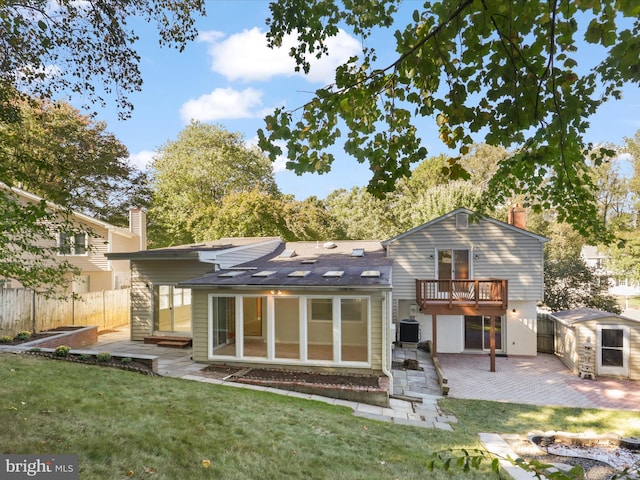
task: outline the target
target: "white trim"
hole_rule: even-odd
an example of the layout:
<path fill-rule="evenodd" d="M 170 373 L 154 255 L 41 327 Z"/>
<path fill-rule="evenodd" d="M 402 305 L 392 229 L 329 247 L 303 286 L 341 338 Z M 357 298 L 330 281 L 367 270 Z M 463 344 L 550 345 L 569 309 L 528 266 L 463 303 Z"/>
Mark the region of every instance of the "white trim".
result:
<path fill-rule="evenodd" d="M 629 325 L 618 325 L 598 324 L 596 327 L 597 331 L 596 352 L 596 375 L 611 375 L 627 377 L 629 376 L 629 358 L 630 354 L 629 339 Z M 623 347 L 622 345 L 623 367 L 602 366 L 602 330 L 609 330 L 622 330 L 623 334 Z"/>
<path fill-rule="evenodd" d="M 210 293 L 207 297 L 208 321 L 208 347 L 207 356 L 209 361 L 220 361 L 247 362 L 259 364 L 313 366 L 332 367 L 344 367 L 371 368 L 373 352 L 372 353 L 371 297 L 366 295 L 259 295 L 223 293 L 217 294 Z M 342 299 L 358 299 L 366 301 L 367 355 L 366 362 L 342 361 L 341 357 L 342 339 L 341 304 Z M 308 360 L 308 337 L 307 318 L 308 314 L 307 301 L 313 298 L 331 298 L 333 311 L 333 360 Z M 275 358 L 275 298 L 298 298 L 300 359 Z M 244 356 L 243 345 L 244 340 L 243 329 L 243 298 L 266 298 L 267 302 L 266 309 L 267 357 L 254 357 Z M 236 343 L 235 356 L 229 355 L 216 355 L 213 351 L 213 321 L 212 298 L 229 298 L 234 297 L 236 304 L 236 315 L 235 320 L 236 332 L 235 339 Z"/>

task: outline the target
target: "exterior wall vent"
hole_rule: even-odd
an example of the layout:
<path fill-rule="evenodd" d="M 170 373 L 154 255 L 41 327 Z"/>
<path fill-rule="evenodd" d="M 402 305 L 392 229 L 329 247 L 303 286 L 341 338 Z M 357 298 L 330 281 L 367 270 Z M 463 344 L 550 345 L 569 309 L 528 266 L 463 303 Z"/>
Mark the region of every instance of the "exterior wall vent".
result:
<path fill-rule="evenodd" d="M 468 214 L 465 212 L 460 212 L 456 214 L 456 229 L 460 230 L 464 229 L 468 229 Z"/>

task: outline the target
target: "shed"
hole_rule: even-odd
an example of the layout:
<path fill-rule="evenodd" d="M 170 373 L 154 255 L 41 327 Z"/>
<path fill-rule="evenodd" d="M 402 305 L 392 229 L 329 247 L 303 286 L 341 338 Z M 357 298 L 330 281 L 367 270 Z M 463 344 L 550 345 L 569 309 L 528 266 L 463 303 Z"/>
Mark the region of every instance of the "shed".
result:
<path fill-rule="evenodd" d="M 597 376 L 606 376 L 636 380 L 640 380 L 640 321 L 620 315 L 589 308 L 580 308 L 576 309 L 558 312 L 551 315 L 555 325 L 555 352 L 572 372 L 578 373 L 584 344 L 589 342 L 595 351 L 595 372 Z"/>

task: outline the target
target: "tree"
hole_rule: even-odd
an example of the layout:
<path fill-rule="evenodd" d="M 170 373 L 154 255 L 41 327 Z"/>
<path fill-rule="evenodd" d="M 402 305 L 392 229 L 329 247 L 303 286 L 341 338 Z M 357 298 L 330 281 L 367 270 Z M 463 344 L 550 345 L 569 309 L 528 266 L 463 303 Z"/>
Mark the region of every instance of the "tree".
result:
<path fill-rule="evenodd" d="M 633 137 L 625 137 L 625 144 L 621 150 L 621 153 L 629 155 L 633 168 L 633 175 L 629 182 L 629 187 L 631 191 L 635 196 L 636 202 L 640 197 L 640 130 L 637 130 Z M 636 205 L 636 209 L 640 209 L 640 205 Z"/>
<path fill-rule="evenodd" d="M 326 203 L 330 213 L 336 220 L 340 229 L 345 235 L 343 239 L 365 239 L 384 240 L 392 237 L 401 232 L 396 223 L 394 212 L 390 205 L 389 199 L 379 199 L 370 194 L 364 187 L 354 187 L 350 190 L 340 189 L 333 192 L 326 198 Z"/>
<path fill-rule="evenodd" d="M 133 17 L 158 24 L 161 44 L 183 48 L 187 41 L 195 38 L 194 16 L 205 11 L 202 0 L 173 1 L 167 0 L 104 2 L 90 2 L 30 0 L 18 2 L 10 0 L 0 2 L 0 50 L 2 54 L 0 65 L 0 123 L 18 125 L 12 130 L 0 129 L 0 183 L 9 186 L 30 180 L 31 173 L 41 171 L 45 164 L 32 155 L 22 157 L 20 168 L 16 168 L 16 159 L 10 156 L 10 148 L 17 146 L 11 132 L 19 131 L 23 102 L 33 99 L 52 100 L 59 95 L 76 95 L 87 100 L 87 105 L 97 102 L 105 106 L 105 95 L 114 95 L 121 118 L 126 118 L 133 107 L 126 96 L 140 89 L 142 81 L 138 67 L 139 58 L 133 47 L 138 38 L 127 22 Z M 63 231 L 66 227 L 65 212 L 50 213 L 43 201 L 37 205 L 25 205 L 17 201 L 7 188 L 0 188 L 0 203 L 3 207 L 0 238 L 0 276 L 16 279 L 26 286 L 38 287 L 48 291 L 55 290 L 56 284 L 63 285 L 67 277 L 63 271 L 72 271 L 65 262 L 56 262 L 55 251 L 38 249 L 39 241 L 51 237 L 53 231 Z M 54 196 L 45 191 L 42 195 L 48 199 Z"/>
<path fill-rule="evenodd" d="M 396 219 L 400 231 L 405 231 L 427 222 L 458 208 L 467 208 L 473 210 L 480 204 L 484 193 L 482 187 L 469 181 L 456 180 L 449 183 L 440 185 L 417 193 L 413 195 L 404 195 L 399 197 L 395 203 Z"/>
<path fill-rule="evenodd" d="M 222 207 L 225 197 L 233 193 L 250 192 L 257 188 L 256 195 L 274 195 L 279 193 L 274 179 L 272 165 L 259 150 L 246 146 L 242 135 L 226 131 L 221 127 L 192 121 L 178 135 L 176 140 L 165 143 L 154 157 L 151 167 L 153 199 L 149 214 L 153 221 L 149 226 L 149 239 L 154 246 L 162 246 L 191 243 L 196 239 L 203 240 L 202 232 L 207 231 L 218 214 L 218 209 Z"/>
<path fill-rule="evenodd" d="M 127 224 L 128 208 L 132 206 L 147 207 L 146 174 L 138 171 L 127 162 L 128 152 L 125 146 L 107 131 L 105 122 L 97 122 L 66 103 L 43 102 L 23 102 L 20 106 L 21 123 L 0 123 L 3 140 L 0 144 L 0 158 L 4 159 L 5 174 L 13 184 L 20 184 L 23 189 L 66 207 L 114 224 L 123 226 Z"/>
<path fill-rule="evenodd" d="M 218 239 L 224 237 L 254 237 L 277 236 L 286 241 L 325 240 L 337 238 L 338 231 L 322 202 L 312 197 L 300 202 L 289 196 L 269 194 L 257 187 L 249 191 L 231 192 L 223 198 L 219 205 L 210 205 L 211 214 L 206 216 L 209 220 L 204 222 L 196 240 Z"/>
<path fill-rule="evenodd" d="M 104 95 L 114 95 L 121 117 L 126 119 L 133 107 L 126 95 L 141 89 L 142 80 L 138 66 L 140 58 L 133 47 L 139 38 L 129 23 L 134 17 L 157 25 L 160 45 L 174 46 L 182 50 L 188 41 L 193 40 L 197 33 L 194 27 L 195 15 L 204 14 L 204 2 L 200 0 L 187 0 L 179 2 L 168 0 L 152 0 L 148 2 L 125 0 L 118 2 L 89 2 L 33 0 L 18 1 L 11 0 L 0 2 L 0 49 L 3 53 L 0 69 L 0 114 L 6 118 L 17 117 L 13 100 L 24 93 L 38 98 L 51 99 L 57 94 L 77 94 L 92 103 L 107 104 Z M 100 92 L 99 84 L 104 86 L 104 93 Z"/>
<path fill-rule="evenodd" d="M 588 307 L 619 314 L 621 310 L 614 297 L 607 293 L 609 287 L 607 277 L 597 275 L 594 269 L 586 265 L 580 256 L 575 256 L 558 259 L 546 260 L 544 268 L 545 273 L 544 294 L 544 304 L 554 312 L 573 309 L 581 307 Z"/>
<path fill-rule="evenodd" d="M 569 222 L 584 235 L 604 235 L 597 222 L 593 186 L 584 155 L 593 149 L 583 140 L 589 119 L 606 100 L 619 98 L 624 82 L 640 83 L 640 4 L 630 1 L 535 0 L 524 2 L 514 0 L 439 2 L 428 2 L 413 12 L 412 21 L 394 34 L 397 59 L 381 67 L 376 63 L 378 53 L 365 39 L 395 24 L 399 1 L 362 0 L 358 2 L 278 0 L 271 4 L 269 40 L 272 47 L 281 46 L 285 34 L 297 35 L 297 42 L 290 52 L 297 62 L 297 70 L 310 71 L 309 59 L 327 54 L 327 39 L 337 34 L 339 27 L 347 27 L 363 39 L 363 53 L 337 68 L 335 83 L 318 90 L 309 102 L 295 110 L 278 109 L 266 118 L 266 129 L 259 131 L 260 145 L 274 159 L 283 152 L 276 142 L 286 142 L 287 167 L 297 172 L 327 172 L 335 158 L 325 150 L 340 138 L 345 128 L 347 132 L 344 150 L 361 162 L 369 162 L 372 174 L 368 189 L 377 196 L 394 189 L 396 179 L 410 175 L 410 167 L 428 156 L 418 132 L 425 117 L 433 120 L 445 145 L 465 155 L 475 141 L 510 149 L 509 157 L 500 161 L 484 196 L 484 206 L 504 204 L 514 195 L 521 195 L 537 210 L 555 208 L 560 222 Z M 469 177 L 460 162 L 453 161 L 445 170 L 451 179 Z M 577 57 L 586 50 L 593 65 L 578 65 Z M 598 149 L 596 163 L 610 150 Z"/>

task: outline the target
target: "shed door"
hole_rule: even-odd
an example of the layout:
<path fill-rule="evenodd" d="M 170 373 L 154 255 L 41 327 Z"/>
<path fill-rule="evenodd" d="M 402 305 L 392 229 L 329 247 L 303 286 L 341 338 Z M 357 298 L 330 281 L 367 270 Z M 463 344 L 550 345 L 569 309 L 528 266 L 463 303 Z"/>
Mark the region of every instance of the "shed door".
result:
<path fill-rule="evenodd" d="M 628 326 L 620 325 L 598 325 L 597 328 L 597 370 L 597 374 L 606 375 L 612 375 L 628 377 L 629 373 L 629 369 L 628 365 L 629 359 L 629 331 Z"/>

